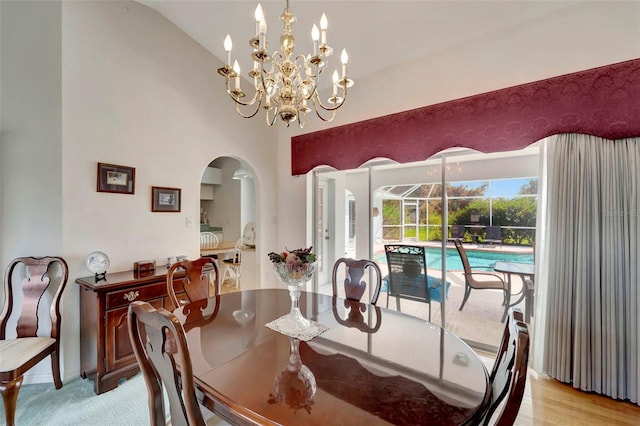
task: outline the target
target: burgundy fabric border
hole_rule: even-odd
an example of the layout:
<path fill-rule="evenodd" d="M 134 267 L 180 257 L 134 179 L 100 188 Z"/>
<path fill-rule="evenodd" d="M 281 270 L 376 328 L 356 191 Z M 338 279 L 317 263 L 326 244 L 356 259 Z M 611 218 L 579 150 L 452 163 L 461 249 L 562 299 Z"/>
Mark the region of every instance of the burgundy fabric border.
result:
<path fill-rule="evenodd" d="M 486 93 L 293 137 L 291 141 L 292 175 L 304 174 L 321 165 L 327 165 L 339 170 L 356 168 L 371 159 L 383 157 L 402 163 L 424 160 L 438 152 L 451 147 L 468 147 L 485 153 L 521 149 L 542 138 L 558 133 L 582 133 L 612 139 L 640 136 L 640 59 L 632 60 Z"/>

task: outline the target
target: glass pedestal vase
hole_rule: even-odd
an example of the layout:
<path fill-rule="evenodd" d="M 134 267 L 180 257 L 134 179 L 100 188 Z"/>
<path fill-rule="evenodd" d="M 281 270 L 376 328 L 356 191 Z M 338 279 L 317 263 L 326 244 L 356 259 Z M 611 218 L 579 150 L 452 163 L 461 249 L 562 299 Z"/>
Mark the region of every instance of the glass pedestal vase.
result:
<path fill-rule="evenodd" d="M 274 265 L 274 269 L 280 281 L 287 286 L 291 299 L 291 309 L 288 315 L 280 319 L 278 324 L 281 330 L 287 333 L 291 333 L 298 334 L 312 331 L 315 326 L 312 322 L 305 318 L 300 311 L 299 302 L 300 295 L 303 285 L 311 279 L 315 270 L 315 263 L 304 263 L 300 265 L 295 264 L 278 263 Z"/>

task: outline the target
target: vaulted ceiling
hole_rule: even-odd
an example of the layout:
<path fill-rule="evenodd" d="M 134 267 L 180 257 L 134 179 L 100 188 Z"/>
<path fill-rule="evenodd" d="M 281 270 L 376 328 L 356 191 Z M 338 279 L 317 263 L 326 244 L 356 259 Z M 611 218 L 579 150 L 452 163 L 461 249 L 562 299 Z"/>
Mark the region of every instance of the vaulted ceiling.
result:
<path fill-rule="evenodd" d="M 297 39 L 296 53 L 307 53 L 312 49 L 310 33 L 313 23 L 319 24 L 322 13 L 326 13 L 328 20 L 328 43 L 336 52 L 330 68 L 338 64 L 340 51 L 345 47 L 349 55 L 349 76 L 355 79 L 380 70 L 484 35 L 503 30 L 556 13 L 575 5 L 583 0 L 532 1 L 528 0 L 459 0 L 433 1 L 429 0 L 395 1 L 292 0 L 289 7 L 297 19 L 293 32 Z M 222 1 L 218 0 L 138 0 L 138 2 L 156 10 L 217 57 L 224 60 L 223 40 L 228 32 L 233 40 L 233 57 L 237 58 L 243 70 L 248 70 L 251 65 L 249 57 L 251 50 L 247 41 L 255 34 L 254 10 L 259 1 L 253 0 Z M 277 45 L 282 26 L 279 17 L 286 4 L 286 0 L 261 0 L 268 26 L 267 40 L 272 51 Z"/>

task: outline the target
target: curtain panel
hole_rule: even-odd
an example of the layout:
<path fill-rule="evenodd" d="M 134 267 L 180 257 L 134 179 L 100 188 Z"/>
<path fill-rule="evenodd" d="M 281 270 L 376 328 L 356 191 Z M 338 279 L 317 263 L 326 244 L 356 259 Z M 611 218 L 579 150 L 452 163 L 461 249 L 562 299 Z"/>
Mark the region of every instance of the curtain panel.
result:
<path fill-rule="evenodd" d="M 542 203 L 545 219 L 537 231 L 543 247 L 537 267 L 538 319 L 535 325 L 536 343 L 534 357 L 539 363 L 534 368 L 579 389 L 604 394 L 616 399 L 627 399 L 638 404 L 640 391 L 640 315 L 639 268 L 640 254 L 638 247 L 640 236 L 640 138 L 605 140 L 594 136 L 574 134 L 565 134 L 552 137 L 546 146 L 546 164 L 547 172 Z"/>

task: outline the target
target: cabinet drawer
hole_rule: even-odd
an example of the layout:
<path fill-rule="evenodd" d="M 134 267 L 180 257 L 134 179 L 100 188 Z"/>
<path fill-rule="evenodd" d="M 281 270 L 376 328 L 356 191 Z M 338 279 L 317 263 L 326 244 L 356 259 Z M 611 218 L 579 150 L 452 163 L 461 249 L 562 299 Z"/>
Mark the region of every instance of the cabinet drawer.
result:
<path fill-rule="evenodd" d="M 106 299 L 106 309 L 112 309 L 124 306 L 126 306 L 135 300 L 139 300 L 146 301 L 152 299 L 161 298 L 167 295 L 166 282 L 158 282 L 160 283 L 149 284 L 149 285 L 125 289 L 108 293 Z"/>

